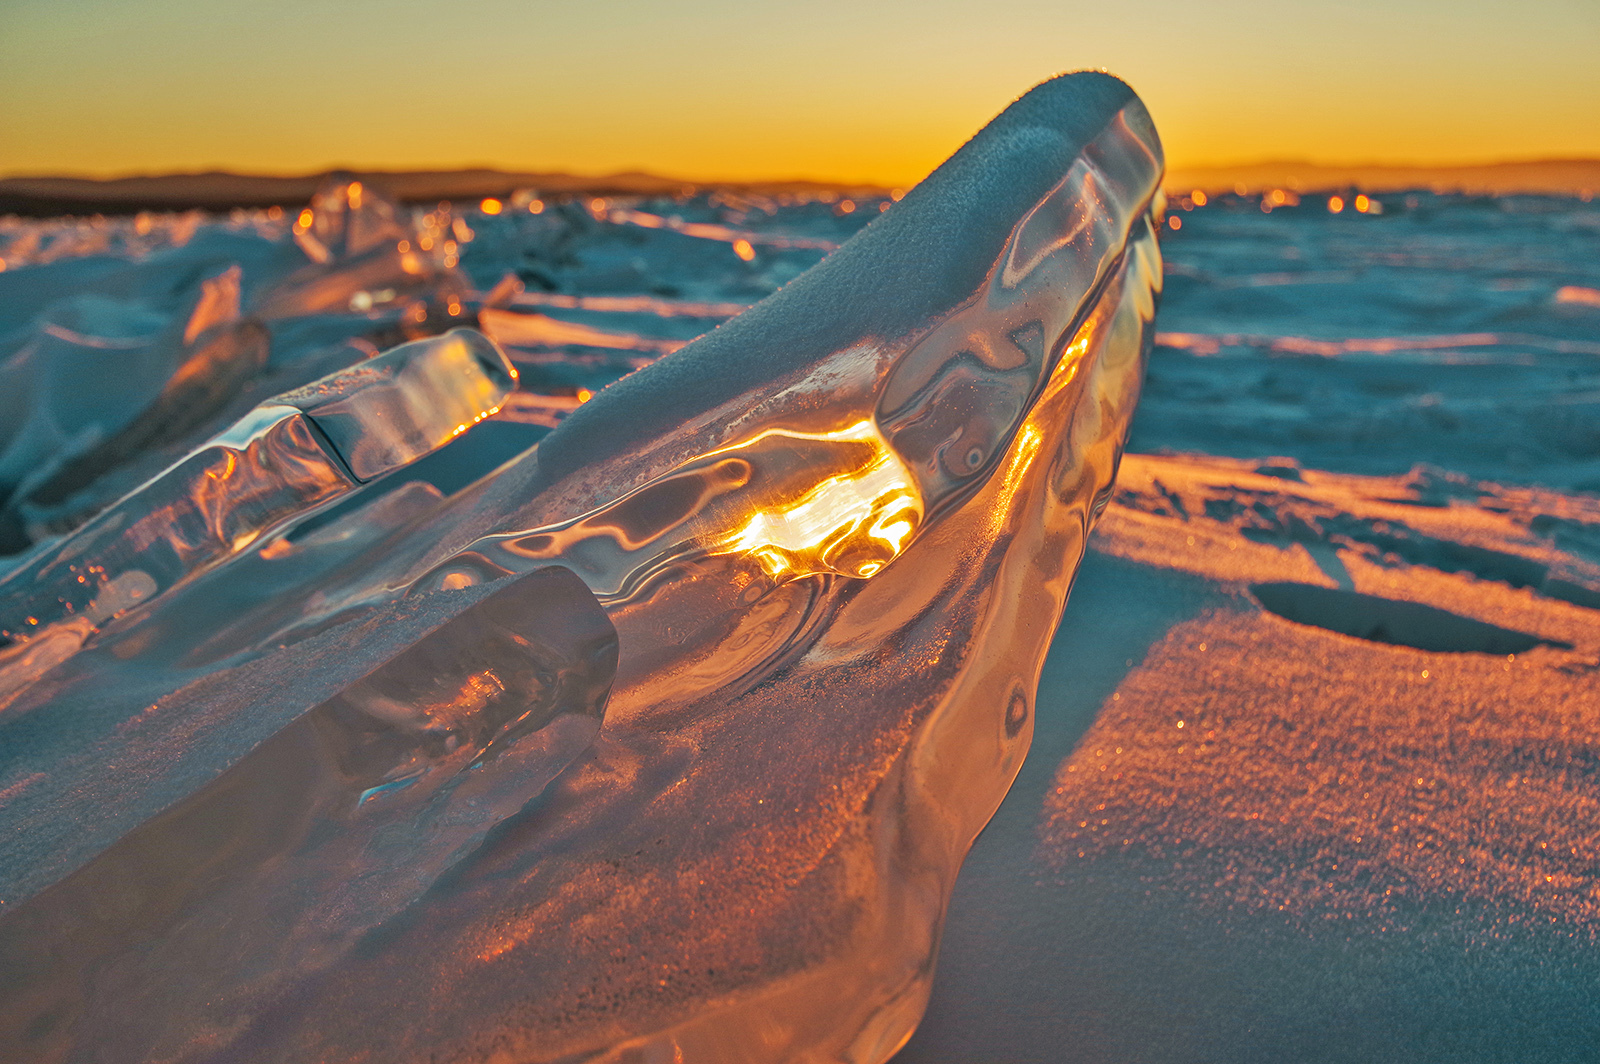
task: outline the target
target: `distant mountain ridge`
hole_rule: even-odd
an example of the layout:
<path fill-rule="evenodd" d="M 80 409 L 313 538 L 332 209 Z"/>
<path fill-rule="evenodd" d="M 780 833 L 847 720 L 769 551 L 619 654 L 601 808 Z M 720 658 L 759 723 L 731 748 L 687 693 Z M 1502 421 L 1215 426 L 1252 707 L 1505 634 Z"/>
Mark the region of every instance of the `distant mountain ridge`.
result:
<path fill-rule="evenodd" d="M 320 183 L 332 174 L 346 175 L 374 185 L 403 202 L 418 203 L 500 197 L 528 187 L 549 195 L 673 195 L 705 187 L 745 188 L 754 191 L 832 191 L 870 193 L 887 191 L 879 187 L 808 181 L 729 182 L 701 183 L 637 172 L 598 176 L 535 172 L 513 172 L 478 168 L 450 171 L 381 171 L 337 170 L 298 176 L 272 176 L 209 172 L 99 179 L 73 177 L 29 176 L 0 179 L 0 213 L 37 217 L 67 214 L 124 214 L 147 210 L 163 211 L 197 209 L 218 211 L 236 208 L 298 207 L 307 203 Z"/>
<path fill-rule="evenodd" d="M 1242 186 L 1247 193 L 1276 188 L 1310 192 L 1354 188 L 1375 191 L 1423 189 L 1474 194 L 1541 193 L 1600 195 L 1600 159 L 1574 158 L 1450 166 L 1352 165 L 1328 165 L 1297 161 L 1272 161 L 1250 164 L 1170 168 L 1164 185 L 1170 190 L 1185 191 L 1199 189 L 1209 192 L 1236 190 Z"/>
<path fill-rule="evenodd" d="M 127 214 L 145 210 L 166 211 L 197 209 L 220 211 L 236 208 L 297 207 L 307 203 L 316 188 L 328 175 L 339 172 L 373 184 L 406 203 L 421 203 L 501 197 L 527 187 L 549 195 L 672 195 L 715 187 L 774 193 L 806 191 L 869 195 L 887 193 L 887 187 L 817 181 L 696 182 L 639 172 L 591 176 L 552 172 L 519 172 L 474 168 L 448 171 L 331 171 L 293 177 L 207 172 L 100 179 L 30 175 L 0 179 L 0 213 L 39 217 L 67 214 Z M 1312 192 L 1351 188 L 1379 191 L 1419 189 L 1480 194 L 1535 193 L 1600 195 L 1600 159 L 1577 158 L 1453 166 L 1327 165 L 1296 161 L 1271 161 L 1250 164 L 1170 168 L 1164 184 L 1171 191 L 1259 191 L 1275 188 Z"/>

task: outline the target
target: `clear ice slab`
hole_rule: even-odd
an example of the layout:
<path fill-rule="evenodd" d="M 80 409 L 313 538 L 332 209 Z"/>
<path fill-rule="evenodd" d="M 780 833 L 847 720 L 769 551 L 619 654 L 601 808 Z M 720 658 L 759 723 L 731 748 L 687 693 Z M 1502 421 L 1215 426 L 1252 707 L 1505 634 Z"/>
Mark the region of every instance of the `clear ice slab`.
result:
<path fill-rule="evenodd" d="M 1133 92 L 1113 77 L 1082 73 L 1045 82 L 1011 106 L 915 190 L 808 273 L 711 334 L 600 392 L 533 450 L 462 491 L 422 506 L 378 539 L 354 535 L 337 563 L 297 568 L 290 550 L 270 601 L 231 606 L 271 559 L 222 564 L 71 657 L 0 713 L 0 1038 L 43 1060 L 884 1061 L 915 1028 L 928 995 L 943 909 L 966 849 L 1004 796 L 1032 736 L 1032 699 L 1047 648 L 1090 527 L 1108 496 L 1138 393 L 1162 279 L 1153 223 L 1159 216 L 1160 143 Z M 302 893 L 280 888 L 285 866 L 195 833 L 159 828 L 169 812 L 230 779 L 260 780 L 257 753 L 421 639 L 407 611 L 427 611 L 431 625 L 553 569 L 581 582 L 615 629 L 618 652 L 603 726 L 532 802 L 493 806 L 442 857 L 386 868 L 380 856 L 431 844 L 409 818 L 395 850 L 379 849 L 376 870 L 351 857 L 357 841 L 293 849 Z M 151 938 L 117 915 L 151 904 L 135 882 L 95 870 L 115 856 L 163 869 L 205 863 Z M 245 939 L 237 951 L 210 944 L 231 934 L 231 889 L 273 908 L 283 943 L 318 943 L 313 955 Z M 326 884 L 358 872 L 405 884 L 369 905 Z M 354 787 L 308 759 L 308 780 L 286 791 Z M 210 998 L 167 972 L 206 971 Z"/>
<path fill-rule="evenodd" d="M 463 329 L 399 347 L 262 404 L 238 423 L 0 579 L 0 637 L 14 644 L 0 650 L 0 706 L 23 685 L 76 649 L 101 625 L 151 600 L 385 474 L 416 461 L 496 412 L 516 381 L 516 372 L 493 342 L 473 331 Z M 183 394 L 193 390 L 182 377 L 167 391 Z"/>
<path fill-rule="evenodd" d="M 57 963 L 62 954 L 99 957 L 94 967 L 136 977 L 114 996 L 118 1043 L 159 1059 L 197 1037 L 227 1040 L 241 1015 L 336 959 L 366 932 L 402 912 L 459 856 L 475 847 L 489 829 L 524 805 L 594 740 L 617 664 L 617 634 L 587 588 L 567 570 L 550 566 L 501 584 L 457 613 L 418 601 L 384 619 L 386 628 L 427 634 L 265 740 L 220 776 L 131 831 L 0 929 L 0 966 L 5 984 L 32 999 L 72 1000 L 80 965 Z M 56 1037 L 24 1039 L 47 1058 L 63 1049 L 59 1034 L 111 1019 L 104 1011 L 94 1017 L 55 1016 Z M 181 1032 L 168 1027 L 175 1008 L 191 1019 Z"/>

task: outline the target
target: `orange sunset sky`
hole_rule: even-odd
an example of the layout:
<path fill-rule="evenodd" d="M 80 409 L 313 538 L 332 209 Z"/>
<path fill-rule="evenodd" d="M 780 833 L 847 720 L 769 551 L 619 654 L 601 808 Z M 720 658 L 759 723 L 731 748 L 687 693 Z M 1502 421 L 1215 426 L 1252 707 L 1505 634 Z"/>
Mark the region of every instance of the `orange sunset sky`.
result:
<path fill-rule="evenodd" d="M 898 184 L 915 182 L 1018 93 L 1058 70 L 1101 66 L 1128 79 L 1147 101 L 1177 167 L 1289 158 L 1334 163 L 1453 163 L 1600 155 L 1600 4 L 1593 0 L 1396 0 L 1317 4 L 1144 0 L 1092 3 L 823 2 L 466 0 L 450 4 L 405 0 L 4 0 L 0 25 L 0 174 L 118 175 L 223 168 L 242 172 L 297 173 L 330 168 L 452 168 L 477 165 L 596 174 L 638 169 L 694 179 L 813 178 Z"/>

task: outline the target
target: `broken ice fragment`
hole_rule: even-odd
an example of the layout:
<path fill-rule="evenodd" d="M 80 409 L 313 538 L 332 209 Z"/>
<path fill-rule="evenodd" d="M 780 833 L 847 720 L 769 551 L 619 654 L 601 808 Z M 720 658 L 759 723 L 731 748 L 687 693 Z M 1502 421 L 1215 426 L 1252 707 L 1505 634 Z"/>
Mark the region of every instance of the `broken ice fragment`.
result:
<path fill-rule="evenodd" d="M 369 185 L 345 175 L 334 174 L 325 180 L 291 230 L 295 241 L 312 261 L 320 264 L 349 259 L 386 244 L 392 245 L 410 236 L 409 228 L 400 222 L 396 205 L 386 196 Z"/>
<path fill-rule="evenodd" d="M 37 319 L 27 340 L 0 360 L 0 494 L 14 489 L 77 442 L 113 433 L 127 423 L 139 406 L 155 396 L 172 371 L 178 346 L 170 344 L 172 319 L 139 302 L 86 294 L 64 300 Z M 25 546 L 25 542 L 3 548 L 12 553 Z"/>
<path fill-rule="evenodd" d="M 201 335 L 157 397 L 128 425 L 81 454 L 66 461 L 45 479 L 22 490 L 14 505 L 25 503 L 45 507 L 59 506 L 105 473 L 152 450 L 175 443 L 216 415 L 267 362 L 270 337 L 260 324 L 248 321 L 221 325 Z"/>
<path fill-rule="evenodd" d="M 365 482 L 419 458 L 496 413 L 516 382 L 517 372 L 495 344 L 476 331 L 459 328 L 439 337 L 403 345 L 381 356 L 276 398 L 278 402 L 303 409 L 327 438 L 357 479 Z"/>
<path fill-rule="evenodd" d="M 256 295 L 249 310 L 269 322 L 314 314 L 389 312 L 412 316 L 417 323 L 441 316 L 456 320 L 473 285 L 458 269 L 459 245 L 438 224 L 449 212 L 442 208 L 416 221 L 402 220 L 400 207 L 371 185 L 334 175 L 325 182 L 292 226 L 292 236 L 311 262 Z"/>
<path fill-rule="evenodd" d="M 1059 78 L 1024 97 L 911 194 L 811 272 L 715 332 L 599 393 L 479 496 L 455 532 L 484 525 L 487 506 L 516 507 L 494 531 L 444 555 L 415 588 L 443 587 L 555 562 L 574 568 L 607 607 L 625 652 L 594 761 L 574 764 L 543 809 L 457 877 L 461 894 L 431 899 L 429 914 L 307 995 L 339 991 L 341 1012 L 321 1006 L 274 1030 L 271 1058 L 358 1053 L 553 1060 L 618 1058 L 885 1061 L 906 1038 L 924 1006 L 944 905 L 962 856 L 1004 794 L 1027 748 L 1038 669 L 1095 515 L 1109 493 L 1149 349 L 1162 269 L 1149 216 L 1163 165 L 1149 115 L 1118 81 L 1091 74 Z M 453 1022 L 371 1029 L 384 1008 L 450 984 Z M 603 991 L 603 1016 L 589 1017 L 588 1002 Z"/>
<path fill-rule="evenodd" d="M 105 493 L 99 500 L 72 498 L 103 475 L 160 448 L 176 444 L 211 420 L 268 361 L 268 336 L 260 323 L 239 320 L 241 269 L 235 264 L 204 280 L 186 297 L 188 312 L 176 314 L 138 352 L 44 323 L 39 339 L 55 343 L 31 344 L 0 373 L 23 404 L 15 421 L 14 446 L 0 447 L 13 453 L 0 456 L 0 496 L 10 480 L 14 489 L 0 510 L 0 549 L 14 551 L 74 527 L 121 491 Z M 95 388 L 107 389 L 110 410 L 95 411 Z M 85 348 L 83 361 L 60 346 L 63 341 Z M 77 425 L 65 440 L 60 430 Z M 154 396 L 145 391 L 154 384 L 161 388 Z M 116 326 L 116 317 L 96 324 Z"/>
<path fill-rule="evenodd" d="M 47 1048 L 74 1026 L 91 1031 L 115 1015 L 115 1041 L 125 1059 L 170 1059 L 190 1040 L 235 1033 L 241 1011 L 336 962 L 368 931 L 414 902 L 494 825 L 523 807 L 594 740 L 618 662 L 616 632 L 591 594 L 569 571 L 552 566 L 505 583 L 268 739 L 193 794 L 137 827 L 72 874 L 9 912 L 0 934 L 0 983 L 27 983 L 29 1005 L 0 1018 L 0 1041 L 50 1059 Z M 90 973 L 111 969 L 125 976 L 103 990 Z"/>
<path fill-rule="evenodd" d="M 109 586 L 138 572 L 146 593 L 88 619 L 92 626 L 166 591 L 196 573 L 216 565 L 276 531 L 349 493 L 360 485 L 426 455 L 494 413 L 516 382 L 516 372 L 491 340 L 469 330 L 456 330 L 443 336 L 411 343 L 262 404 L 236 425 L 105 510 L 55 547 L 0 578 L 0 636 L 22 641 L 94 607 Z M 0 698 L 23 677 L 0 658 Z"/>

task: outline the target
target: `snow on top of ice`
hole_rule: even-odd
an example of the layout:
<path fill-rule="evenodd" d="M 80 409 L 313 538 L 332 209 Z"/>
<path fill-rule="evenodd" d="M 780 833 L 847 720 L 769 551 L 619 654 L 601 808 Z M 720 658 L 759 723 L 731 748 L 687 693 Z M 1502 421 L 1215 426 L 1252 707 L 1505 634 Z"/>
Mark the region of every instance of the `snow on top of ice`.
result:
<path fill-rule="evenodd" d="M 1096 71 L 1060 75 L 1035 87 L 1002 112 L 891 209 L 815 267 L 750 310 L 673 355 L 613 384 L 573 414 L 540 445 L 540 478 L 547 484 L 591 462 L 623 451 L 736 395 L 867 338 L 892 339 L 904 336 L 969 298 L 990 271 L 1018 220 L 1060 181 L 1080 152 L 1136 95 L 1121 79 Z"/>

